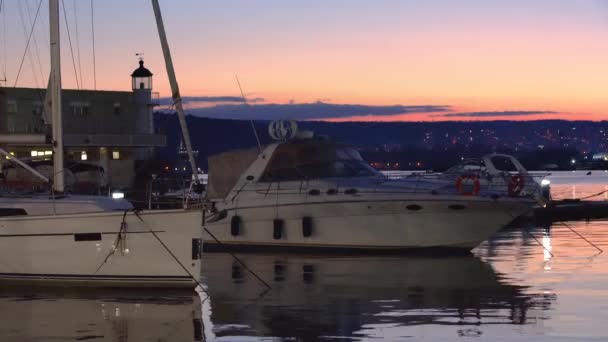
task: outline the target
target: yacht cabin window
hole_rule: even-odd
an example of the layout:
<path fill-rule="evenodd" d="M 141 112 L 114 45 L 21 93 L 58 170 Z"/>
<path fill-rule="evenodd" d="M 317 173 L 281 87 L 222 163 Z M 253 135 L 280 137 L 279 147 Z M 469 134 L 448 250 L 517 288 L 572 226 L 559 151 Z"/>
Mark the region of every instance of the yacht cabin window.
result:
<path fill-rule="evenodd" d="M 275 151 L 268 165 L 260 178 L 261 182 L 293 181 L 328 178 L 363 177 L 377 176 L 381 174 L 371 167 L 364 161 L 356 150 L 350 148 L 327 144 L 287 144 L 279 146 Z"/>
<path fill-rule="evenodd" d="M 495 167 L 498 171 L 510 172 L 514 172 L 518 171 L 517 167 L 515 165 L 512 161 L 511 158 L 504 156 L 495 156 L 491 158 L 492 165 L 493 163 Z"/>

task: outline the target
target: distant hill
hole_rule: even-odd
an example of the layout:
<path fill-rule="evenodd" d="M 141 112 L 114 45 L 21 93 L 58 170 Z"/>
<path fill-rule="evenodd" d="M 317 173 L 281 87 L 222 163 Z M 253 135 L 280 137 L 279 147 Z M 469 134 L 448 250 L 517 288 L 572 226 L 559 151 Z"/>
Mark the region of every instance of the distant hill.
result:
<path fill-rule="evenodd" d="M 462 157 L 476 156 L 493 151 L 498 151 L 517 154 L 532 168 L 540 167 L 541 163 L 554 163 L 567 168 L 572 157 L 582 159 L 594 152 L 608 150 L 608 122 L 548 120 L 533 121 L 442 122 L 348 122 L 340 123 L 307 121 L 298 123 L 300 129 L 312 130 L 317 135 L 326 135 L 337 141 L 359 147 L 368 159 L 376 158 L 380 161 L 396 162 L 400 160 L 405 168 L 421 161 L 421 168 L 443 168 L 456 162 Z M 194 148 L 199 151 L 197 164 L 206 169 L 206 157 L 232 149 L 252 147 L 256 144 L 250 121 L 202 118 L 188 115 L 187 120 Z M 177 117 L 173 114 L 155 113 L 155 126 L 159 132 L 167 135 L 168 146 L 158 150 L 158 158 L 172 162 L 178 160 L 178 147 L 182 138 Z M 267 131 L 268 121 L 256 121 L 255 126 L 263 145 L 271 141 Z"/>

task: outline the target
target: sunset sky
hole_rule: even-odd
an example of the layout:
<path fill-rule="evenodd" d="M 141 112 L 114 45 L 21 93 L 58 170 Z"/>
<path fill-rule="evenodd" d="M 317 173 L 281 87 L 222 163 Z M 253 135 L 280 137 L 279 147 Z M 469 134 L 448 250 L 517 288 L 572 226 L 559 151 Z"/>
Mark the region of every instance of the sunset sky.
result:
<path fill-rule="evenodd" d="M 213 97 L 239 96 L 235 77 L 237 73 L 249 98 L 256 98 L 260 109 L 249 113 L 253 116 L 276 103 L 290 117 L 293 108 L 328 111 L 312 117 L 307 114 L 294 117 L 339 120 L 475 120 L 508 119 L 523 120 L 544 118 L 608 120 L 608 1 L 484 1 L 311 0 L 301 1 L 242 1 L 160 0 L 181 91 L 184 96 L 211 97 L 204 101 L 191 101 L 188 106 L 194 114 L 204 115 L 209 107 L 221 106 L 226 112 L 243 109 L 238 102 L 213 101 Z M 97 89 L 126 90 L 130 88 L 129 75 L 137 65 L 136 52 L 144 54 L 146 66 L 155 74 L 154 87 L 163 97 L 170 94 L 150 0 L 94 0 Z M 6 32 L 6 46 L 0 54 L 2 72 L 6 68 L 7 86 L 13 86 L 39 0 L 6 0 L 1 18 Z M 79 52 L 83 88 L 93 88 L 90 0 L 64 0 L 74 53 Z M 27 54 L 17 86 L 41 86 L 48 72 L 48 0 L 43 0 L 30 48 L 31 58 Z M 62 12 L 62 48 L 63 80 L 65 88 L 77 88 L 65 23 Z M 332 105 L 362 105 L 338 107 L 341 115 L 334 116 Z"/>

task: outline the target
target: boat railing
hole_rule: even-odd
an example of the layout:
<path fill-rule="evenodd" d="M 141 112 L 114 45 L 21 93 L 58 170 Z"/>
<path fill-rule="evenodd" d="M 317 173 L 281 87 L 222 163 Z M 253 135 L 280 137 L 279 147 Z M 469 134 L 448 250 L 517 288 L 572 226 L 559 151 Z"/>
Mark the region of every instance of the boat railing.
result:
<path fill-rule="evenodd" d="M 433 194 L 453 194 L 489 196 L 496 196 L 507 195 L 511 197 L 532 197 L 537 194 L 541 186 L 541 181 L 550 174 L 537 174 L 504 172 L 496 174 L 490 174 L 486 172 L 478 172 L 474 171 L 465 173 L 422 173 L 418 172 L 405 175 L 399 175 L 391 174 L 385 175 L 380 182 L 376 183 L 376 191 L 383 189 L 391 185 L 401 188 L 409 188 L 410 192 L 417 193 L 424 193 L 429 191 Z"/>
<path fill-rule="evenodd" d="M 333 195 L 344 194 L 361 195 L 367 193 L 381 194 L 386 193 L 396 194 L 400 193 L 440 195 L 457 195 L 491 197 L 517 197 L 538 198 L 541 182 L 548 174 L 510 173 L 506 172 L 494 175 L 473 172 L 463 174 L 437 173 L 413 173 L 405 175 L 397 175 L 393 174 L 380 176 L 373 178 L 368 177 L 356 178 L 304 179 L 293 181 L 259 182 L 252 188 L 243 188 L 239 192 L 254 191 L 265 196 L 296 195 Z"/>

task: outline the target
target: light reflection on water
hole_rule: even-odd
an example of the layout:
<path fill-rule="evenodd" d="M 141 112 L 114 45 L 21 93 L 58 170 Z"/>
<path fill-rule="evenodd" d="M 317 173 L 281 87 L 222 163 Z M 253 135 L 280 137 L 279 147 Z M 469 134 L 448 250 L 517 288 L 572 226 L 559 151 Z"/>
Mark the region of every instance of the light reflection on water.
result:
<path fill-rule="evenodd" d="M 608 334 L 603 325 L 608 321 L 608 259 L 563 226 L 528 228 L 545 249 L 523 230 L 515 228 L 503 231 L 474 250 L 471 256 L 353 256 L 262 254 L 240 254 L 247 264 L 273 287 L 261 296 L 265 287 L 228 255 L 220 253 L 206 255 L 203 264 L 203 282 L 212 297 L 202 300 L 194 293 L 171 294 L 166 292 L 87 293 L 43 292 L 3 291 L 0 300 L 0 341 L 67 341 L 71 340 L 114 341 L 227 341 L 256 340 L 270 337 L 310 341 L 319 339 L 362 340 L 381 338 L 394 341 L 423 338 L 432 341 L 479 338 L 486 340 L 552 340 L 558 336 L 570 340 L 598 339 Z M 608 222 L 570 222 L 570 226 L 604 248 L 608 248 Z"/>
<path fill-rule="evenodd" d="M 30 289 L 0 288 L 0 341 L 151 341 L 203 341 L 201 302 L 199 295 L 193 291 L 170 292 L 164 291 L 106 291 L 84 290 L 80 291 L 55 289 Z"/>

